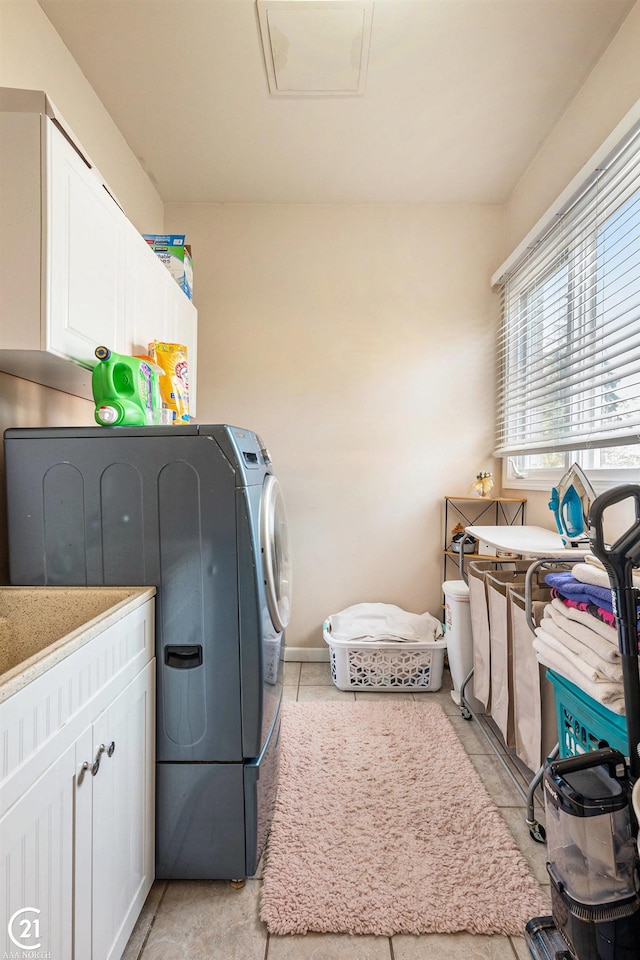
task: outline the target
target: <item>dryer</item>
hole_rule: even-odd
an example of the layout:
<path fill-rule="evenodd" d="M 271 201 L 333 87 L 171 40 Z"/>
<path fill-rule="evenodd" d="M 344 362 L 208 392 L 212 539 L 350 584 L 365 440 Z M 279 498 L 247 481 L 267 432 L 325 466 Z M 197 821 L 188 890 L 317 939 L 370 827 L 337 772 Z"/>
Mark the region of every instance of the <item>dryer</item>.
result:
<path fill-rule="evenodd" d="M 156 591 L 157 722 L 156 807 L 156 874 L 158 878 L 241 879 L 254 873 L 266 839 L 277 785 L 284 632 L 290 616 L 291 568 L 284 500 L 265 445 L 253 431 L 229 426 L 193 424 L 167 427 L 10 429 L 5 432 L 10 578 L 14 585 L 155 585 Z"/>

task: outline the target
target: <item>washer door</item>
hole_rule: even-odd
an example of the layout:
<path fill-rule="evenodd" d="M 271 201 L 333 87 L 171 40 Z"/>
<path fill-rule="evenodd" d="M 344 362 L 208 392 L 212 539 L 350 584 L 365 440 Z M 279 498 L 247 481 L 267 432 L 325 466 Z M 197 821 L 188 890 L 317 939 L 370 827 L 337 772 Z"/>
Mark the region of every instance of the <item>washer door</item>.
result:
<path fill-rule="evenodd" d="M 269 610 L 274 627 L 279 632 L 285 629 L 290 620 L 291 588 L 291 563 L 286 515 L 283 498 L 279 482 L 273 475 L 267 475 L 263 487 L 261 510 L 261 541 L 266 591 Z"/>

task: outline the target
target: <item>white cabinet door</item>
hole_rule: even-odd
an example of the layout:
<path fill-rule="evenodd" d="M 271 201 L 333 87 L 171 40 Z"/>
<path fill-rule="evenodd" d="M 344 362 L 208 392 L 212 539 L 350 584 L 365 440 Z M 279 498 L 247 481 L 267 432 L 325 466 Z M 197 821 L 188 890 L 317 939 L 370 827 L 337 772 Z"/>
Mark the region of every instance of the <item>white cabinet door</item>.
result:
<path fill-rule="evenodd" d="M 73 886 L 73 838 L 75 746 L 71 746 L 38 779 L 17 803 L 13 805 L 0 821 L 0 956 L 45 956 L 64 958 L 72 958 Z"/>
<path fill-rule="evenodd" d="M 195 418 L 196 410 L 197 370 L 197 311 L 192 302 L 175 283 L 177 296 L 172 297 L 171 337 L 169 341 L 184 344 L 187 348 L 189 393 L 190 405 L 190 416 Z"/>
<path fill-rule="evenodd" d="M 101 343 L 109 347 L 123 342 L 125 255 L 126 232 L 124 214 L 108 193 L 97 176 L 52 122 L 46 123 L 48 164 L 47 169 L 46 300 L 47 304 L 45 349 L 88 365 L 95 364 L 94 348 Z"/>
<path fill-rule="evenodd" d="M 149 344 L 152 340 L 169 341 L 172 317 L 171 308 L 172 284 L 176 285 L 166 268 L 131 224 L 127 223 L 126 289 L 125 344 L 118 348 L 119 352 L 136 355 L 147 354 Z"/>
<path fill-rule="evenodd" d="M 93 778 L 93 820 L 92 960 L 120 957 L 153 881 L 154 869 L 154 673 L 155 661 L 151 661 L 96 721 L 93 728 L 94 754 L 100 761 L 99 770 Z"/>

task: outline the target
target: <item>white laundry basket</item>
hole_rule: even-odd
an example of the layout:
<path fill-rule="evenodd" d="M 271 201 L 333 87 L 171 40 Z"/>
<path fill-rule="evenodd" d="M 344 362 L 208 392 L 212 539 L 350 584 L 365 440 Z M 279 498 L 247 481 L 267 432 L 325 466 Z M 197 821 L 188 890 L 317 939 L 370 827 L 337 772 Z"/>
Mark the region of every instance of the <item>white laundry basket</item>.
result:
<path fill-rule="evenodd" d="M 437 691 L 441 688 L 446 644 L 446 640 L 424 641 L 373 641 L 341 640 L 331 637 L 330 624 L 327 619 L 323 625 L 323 638 L 329 647 L 332 679 L 339 689 L 347 691 L 363 690 L 393 692 Z"/>

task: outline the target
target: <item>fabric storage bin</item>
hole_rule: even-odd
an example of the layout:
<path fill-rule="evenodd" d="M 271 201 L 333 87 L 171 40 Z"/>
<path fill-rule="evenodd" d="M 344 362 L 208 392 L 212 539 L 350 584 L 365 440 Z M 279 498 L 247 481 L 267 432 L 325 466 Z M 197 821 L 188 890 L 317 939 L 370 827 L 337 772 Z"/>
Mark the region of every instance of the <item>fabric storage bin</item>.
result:
<path fill-rule="evenodd" d="M 624 756 L 628 756 L 628 746 L 627 725 L 625 717 L 610 711 L 564 677 L 549 669 L 546 675 L 554 687 L 559 756 L 563 758 L 598 749 L 602 746 L 609 746 L 620 751 Z"/>
<path fill-rule="evenodd" d="M 486 585 L 490 643 L 490 698 L 489 713 L 498 727 L 505 743 L 509 747 L 515 747 L 512 652 L 512 634 L 509 610 L 509 588 L 518 585 L 523 588 L 527 569 L 531 562 L 519 562 L 510 570 L 498 570 L 486 573 L 485 577 Z"/>
<path fill-rule="evenodd" d="M 323 637 L 329 648 L 332 679 L 340 690 L 370 690 L 392 692 L 403 691 L 437 691 L 441 688 L 446 646 L 446 639 L 431 641 L 374 641 L 340 640 L 332 637 L 326 620 L 323 626 Z"/>
<path fill-rule="evenodd" d="M 509 613 L 511 621 L 514 731 L 516 756 L 532 771 L 536 771 L 550 753 L 557 741 L 557 731 L 554 689 L 546 674 L 546 669 L 539 664 L 532 642 L 534 637 L 526 618 L 524 586 L 509 587 Z M 535 576 L 532 582 L 532 614 L 536 625 L 541 618 L 544 608 L 550 597 L 550 588 L 540 587 Z"/>
<path fill-rule="evenodd" d="M 490 713 L 491 693 L 491 647 L 489 609 L 486 582 L 486 576 L 490 573 L 504 573 L 511 570 L 522 574 L 522 583 L 531 561 L 496 560 L 471 561 L 467 566 L 473 646 L 474 695 Z"/>
<path fill-rule="evenodd" d="M 490 702 L 490 644 L 488 611 L 485 580 L 485 576 L 488 571 L 497 569 L 495 563 L 488 561 L 472 561 L 467 566 L 471 622 L 473 645 L 474 695 L 483 705 L 487 710 Z"/>

